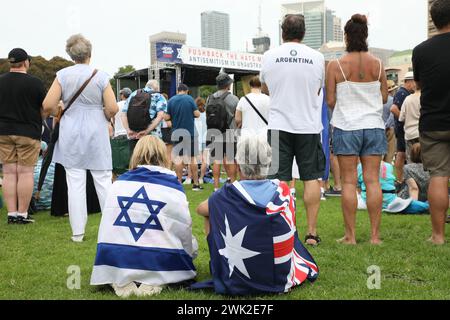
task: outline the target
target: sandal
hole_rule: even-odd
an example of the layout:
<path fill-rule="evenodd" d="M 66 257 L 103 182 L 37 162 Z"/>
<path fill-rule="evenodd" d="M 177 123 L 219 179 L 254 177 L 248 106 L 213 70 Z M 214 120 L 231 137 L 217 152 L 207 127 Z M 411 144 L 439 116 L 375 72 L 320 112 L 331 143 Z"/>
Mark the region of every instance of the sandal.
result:
<path fill-rule="evenodd" d="M 311 234 L 310 234 L 305 237 L 305 242 L 307 245 L 314 246 L 314 247 L 319 245 L 322 241 L 320 237 L 317 235 L 315 236 Z M 317 243 L 315 245 L 313 244 L 309 244 L 308 242 L 309 240 L 313 240 Z"/>

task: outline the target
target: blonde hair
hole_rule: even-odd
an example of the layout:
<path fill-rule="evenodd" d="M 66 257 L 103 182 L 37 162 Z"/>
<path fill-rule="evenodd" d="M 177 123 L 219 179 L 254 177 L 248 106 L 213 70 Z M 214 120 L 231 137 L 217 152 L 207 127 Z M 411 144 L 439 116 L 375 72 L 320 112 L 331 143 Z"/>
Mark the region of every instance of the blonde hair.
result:
<path fill-rule="evenodd" d="M 134 170 L 140 166 L 144 165 L 161 166 L 159 167 L 169 168 L 169 161 L 167 156 L 167 152 L 165 144 L 158 138 L 151 136 L 146 136 L 138 142 L 131 158 L 130 165 L 130 170 Z"/>

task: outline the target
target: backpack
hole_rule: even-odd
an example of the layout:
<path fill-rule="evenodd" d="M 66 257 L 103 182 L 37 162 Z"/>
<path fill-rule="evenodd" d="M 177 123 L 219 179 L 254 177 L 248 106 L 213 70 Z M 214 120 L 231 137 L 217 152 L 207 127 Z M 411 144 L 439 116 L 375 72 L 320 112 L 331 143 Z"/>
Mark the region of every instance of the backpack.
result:
<path fill-rule="evenodd" d="M 150 109 L 151 103 L 152 93 L 148 93 L 141 89 L 137 91 L 137 94 L 130 100 L 127 115 L 129 126 L 130 129 L 136 132 L 140 132 L 145 130 L 149 127 L 153 120 L 150 117 Z"/>
<path fill-rule="evenodd" d="M 229 130 L 229 114 L 227 111 L 227 107 L 225 101 L 225 99 L 231 94 L 228 92 L 223 95 L 217 98 L 212 94 L 208 99 L 207 106 L 206 105 L 207 126 L 208 130 L 214 129 L 225 133 L 228 128 Z"/>

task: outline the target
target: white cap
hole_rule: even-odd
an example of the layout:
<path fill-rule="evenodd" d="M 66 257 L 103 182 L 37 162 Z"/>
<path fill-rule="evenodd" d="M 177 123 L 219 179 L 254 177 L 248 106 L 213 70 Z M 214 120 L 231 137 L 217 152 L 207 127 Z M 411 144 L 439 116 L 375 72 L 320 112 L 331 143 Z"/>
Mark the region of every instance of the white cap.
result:
<path fill-rule="evenodd" d="M 405 81 L 408 80 L 414 80 L 414 74 L 411 70 L 410 72 L 407 72 L 405 76 Z"/>
<path fill-rule="evenodd" d="M 399 197 L 396 197 L 388 206 L 384 211 L 390 213 L 400 213 L 407 209 L 409 207 L 413 200 L 412 198 L 406 199 L 406 200 Z"/>

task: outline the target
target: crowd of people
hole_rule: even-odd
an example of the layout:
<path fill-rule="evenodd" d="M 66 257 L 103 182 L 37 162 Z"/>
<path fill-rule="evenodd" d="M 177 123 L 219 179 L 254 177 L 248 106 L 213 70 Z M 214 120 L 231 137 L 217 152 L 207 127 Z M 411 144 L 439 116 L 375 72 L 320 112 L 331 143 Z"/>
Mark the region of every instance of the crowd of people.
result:
<path fill-rule="evenodd" d="M 306 30 L 303 15 L 286 15 L 282 24 L 283 44 L 264 55 L 261 73 L 250 80 L 251 92 L 240 99 L 232 93 L 233 78 L 222 71 L 217 78 L 217 91 L 205 99 L 190 97 L 188 85 L 179 84 L 176 96 L 169 98 L 161 92 L 157 80 L 150 80 L 142 90 L 121 89 L 118 103 L 107 74 L 90 66 L 92 44 L 81 35 L 70 36 L 65 49 L 75 64 L 58 72 L 48 93 L 40 80 L 27 74 L 32 58 L 22 49 L 14 49 L 9 53 L 10 72 L 0 77 L 0 159 L 3 165 L 3 193 L 8 211 L 8 224 L 34 223 L 28 212 L 35 188 L 34 169 L 39 157 L 42 168 L 52 167 L 54 194 L 63 190 L 72 232 L 72 242 L 83 242 L 88 219 L 89 199 L 94 195 L 102 213 L 96 260 L 91 280 L 92 285 L 112 285 L 119 296 L 159 294 L 165 285 L 190 281 L 196 277 L 194 260 L 198 254 L 198 244 L 192 233 L 192 219 L 182 183 L 192 184 L 192 190 L 202 192 L 208 167 L 212 166 L 213 195 L 198 207 L 197 213 L 205 219 L 205 230 L 210 251 L 212 282 L 196 284 L 190 288 L 213 288 L 217 293 L 237 295 L 286 292 L 308 280 L 315 281 L 319 274 L 318 266 L 298 237 L 296 223 L 296 180 L 302 180 L 308 228 L 304 242 L 308 247 L 321 244 L 317 223 L 322 199 L 341 196 L 345 235 L 338 243 L 355 245 L 357 209 L 368 210 L 371 226 L 371 244 L 381 245 L 380 226 L 383 212 L 413 214 L 431 212 L 433 244 L 445 244 L 445 227 L 449 205 L 450 153 L 450 92 L 445 77 L 450 71 L 450 6 L 447 0 L 435 0 L 430 13 L 440 34 L 415 47 L 413 55 L 413 72 L 407 73 L 401 88 L 387 78 L 383 63 L 368 51 L 368 22 L 366 16 L 355 14 L 345 25 L 346 56 L 326 63 L 323 55 L 302 43 Z M 41 143 L 43 130 L 51 126 L 53 131 L 46 144 Z M 228 179 L 221 189 L 222 165 Z M 330 170 L 334 179 L 334 186 L 330 185 Z"/>

